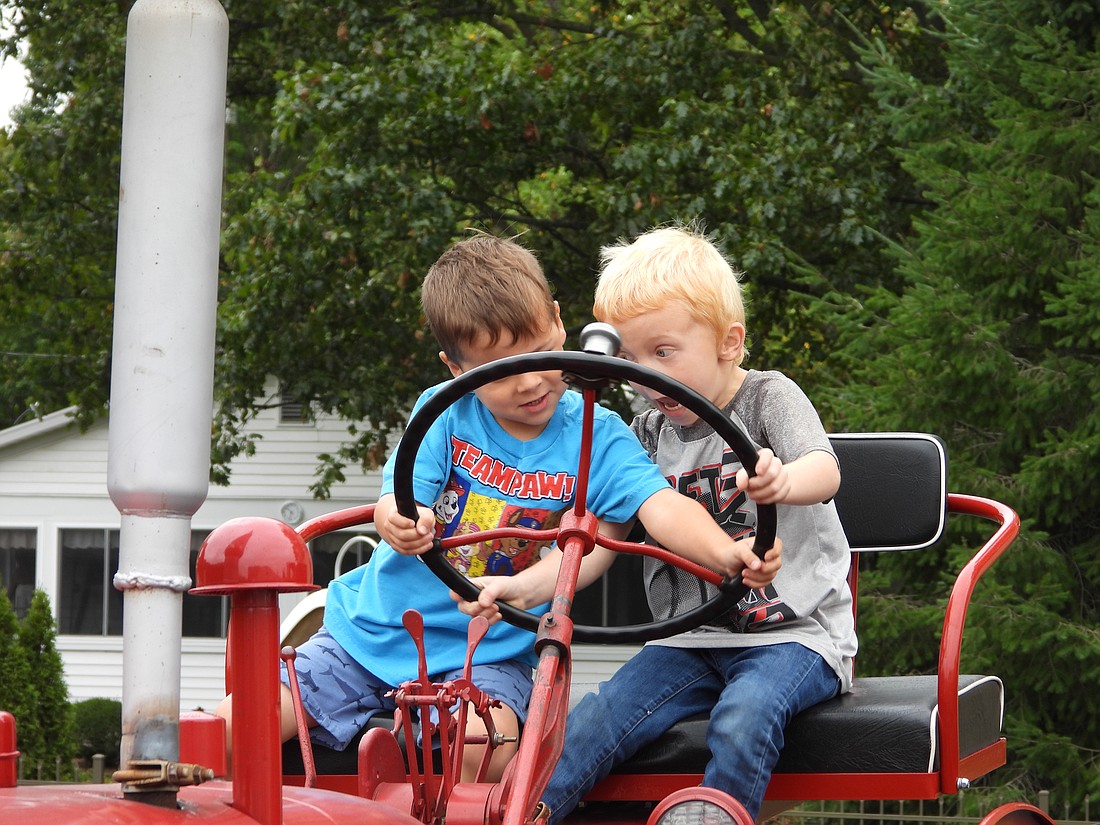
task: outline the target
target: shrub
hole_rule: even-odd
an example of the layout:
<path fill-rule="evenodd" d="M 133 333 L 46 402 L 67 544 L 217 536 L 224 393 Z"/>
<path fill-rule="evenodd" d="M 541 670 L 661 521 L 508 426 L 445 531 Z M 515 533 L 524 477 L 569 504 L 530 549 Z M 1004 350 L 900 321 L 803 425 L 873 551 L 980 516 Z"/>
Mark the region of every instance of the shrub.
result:
<path fill-rule="evenodd" d="M 19 644 L 23 649 L 28 666 L 28 688 L 34 700 L 30 707 L 24 730 L 33 736 L 21 737 L 21 748 L 30 764 L 41 763 L 51 767 L 58 760 L 64 765 L 70 764 L 73 754 L 71 746 L 73 738 L 71 705 L 69 701 L 62 659 L 56 648 L 56 625 L 49 599 L 44 591 L 36 589 L 27 614 L 23 620 L 19 632 Z"/>
<path fill-rule="evenodd" d="M 120 757 L 122 705 L 120 701 L 106 698 L 91 698 L 73 704 L 76 754 L 82 759 L 89 760 L 96 753 L 104 754 L 108 766 L 118 767 Z"/>

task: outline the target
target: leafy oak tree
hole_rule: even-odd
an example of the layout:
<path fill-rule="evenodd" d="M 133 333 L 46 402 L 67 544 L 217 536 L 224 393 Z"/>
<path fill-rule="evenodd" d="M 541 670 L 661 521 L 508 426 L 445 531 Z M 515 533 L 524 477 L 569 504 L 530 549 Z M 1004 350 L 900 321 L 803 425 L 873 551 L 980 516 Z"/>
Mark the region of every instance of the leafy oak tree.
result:
<path fill-rule="evenodd" d="M 217 393 L 220 402 L 215 456 L 219 464 L 248 445 L 241 428 L 263 403 L 264 382 L 274 375 L 287 395 L 353 421 L 346 450 L 323 460 L 316 491 L 323 496 L 349 463 L 376 464 L 419 388 L 443 376 L 417 315 L 419 279 L 441 249 L 472 227 L 520 235 L 542 257 L 572 330 L 587 320 L 598 246 L 668 220 L 697 218 L 721 238 L 730 256 L 746 269 L 753 302 L 753 345 L 762 362 L 789 368 L 811 383 L 833 344 L 833 316 L 853 285 L 888 277 L 875 227 L 891 235 L 905 231 L 910 197 L 896 161 L 887 152 L 852 45 L 862 36 L 882 41 L 906 66 L 938 61 L 922 33 L 923 3 L 884 9 L 853 0 L 830 4 L 529 2 L 495 5 L 271 2 L 267 0 L 225 0 L 231 23 L 227 173 Z M 36 402 L 46 411 L 76 402 L 87 418 L 101 414 L 107 394 L 125 3 L 21 2 L 8 4 L 17 21 L 5 49 L 22 42 L 35 93 L 0 150 L 0 219 L 4 228 L 0 296 L 13 321 L 0 332 L 0 410 L 10 422 Z"/>
<path fill-rule="evenodd" d="M 420 278 L 445 245 L 471 228 L 519 234 L 541 257 L 571 330 L 588 320 L 598 246 L 668 220 L 698 218 L 722 239 L 730 255 L 749 273 L 754 343 L 763 361 L 809 375 L 829 349 L 836 306 L 856 283 L 882 281 L 882 244 L 868 225 L 894 234 L 906 229 L 908 189 L 888 151 L 854 59 L 856 35 L 883 39 L 904 64 L 933 60 L 909 8 L 895 17 L 861 3 L 769 5 L 763 4 L 543 3 L 463 7 L 431 2 L 398 7 L 345 3 L 323 51 L 279 72 L 271 141 L 247 171 L 232 177 L 219 372 L 223 445 L 231 449 L 268 376 L 277 374 L 289 394 L 355 422 L 342 455 L 324 457 L 318 492 L 340 479 L 344 462 L 378 462 L 417 389 L 445 376 L 418 321 L 417 295 Z"/>

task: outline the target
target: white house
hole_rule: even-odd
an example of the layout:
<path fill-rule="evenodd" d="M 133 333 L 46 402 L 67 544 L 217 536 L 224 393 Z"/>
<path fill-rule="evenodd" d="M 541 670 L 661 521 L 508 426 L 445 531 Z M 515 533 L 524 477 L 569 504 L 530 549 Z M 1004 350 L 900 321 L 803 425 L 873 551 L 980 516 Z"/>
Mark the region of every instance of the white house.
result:
<path fill-rule="evenodd" d="M 107 423 L 104 419 L 82 434 L 66 409 L 0 431 L 0 578 L 18 611 L 25 610 L 35 587 L 48 593 L 58 621 L 58 645 L 71 700 L 98 697 L 122 699 L 122 596 L 110 583 L 118 567 L 119 513 L 107 494 Z M 192 565 L 204 535 L 227 520 L 241 516 L 271 516 L 294 524 L 334 510 L 375 501 L 381 475 L 348 468 L 346 482 L 333 487 L 330 500 L 316 501 L 309 490 L 320 453 L 334 451 L 346 436 L 346 426 L 341 420 L 322 417 L 308 422 L 286 414 L 286 408 L 272 408 L 259 415 L 252 430 L 261 435 L 254 456 L 234 460 L 230 487 L 211 486 L 206 501 L 192 519 Z M 218 597 L 184 596 L 184 633 L 181 669 L 181 711 L 212 707 L 223 697 L 227 601 Z M 370 546 L 346 533 L 317 540 L 311 545 L 316 583 L 323 585 L 331 580 L 339 556 L 341 571 L 364 561 Z M 633 647 L 579 646 L 574 650 L 574 680 L 588 682 L 604 678 L 633 652 Z M 615 599 L 615 577 L 584 592 L 581 623 L 602 624 L 625 609 L 636 610 L 638 599 Z M 280 597 L 284 617 L 303 596 L 292 594 Z"/>
<path fill-rule="evenodd" d="M 48 593 L 58 621 L 58 647 L 63 660 L 70 696 L 75 701 L 94 697 L 121 698 L 122 680 L 121 594 L 110 584 L 118 566 L 119 513 L 107 494 L 107 420 L 103 420 L 82 433 L 65 410 L 0 430 L 0 576 L 18 612 L 26 609 L 35 587 Z M 287 420 L 279 407 L 260 413 L 253 430 L 261 435 L 254 456 L 233 461 L 230 487 L 211 486 L 206 501 L 192 519 L 192 563 L 205 534 L 229 519 L 246 515 L 280 518 L 294 524 L 327 512 L 376 500 L 381 475 L 348 469 L 346 482 L 334 487 L 330 500 L 316 501 L 309 490 L 320 452 L 334 451 L 346 435 L 346 426 L 336 419 Z M 184 596 L 184 629 L 181 695 L 181 709 L 210 708 L 224 695 L 224 667 L 226 607 L 223 598 Z M 314 543 L 315 577 L 322 584 L 330 581 L 337 552 L 349 534 Z M 365 547 L 357 542 L 342 564 L 343 570 L 362 560 Z M 286 611 L 302 596 L 295 594 L 283 597 Z"/>

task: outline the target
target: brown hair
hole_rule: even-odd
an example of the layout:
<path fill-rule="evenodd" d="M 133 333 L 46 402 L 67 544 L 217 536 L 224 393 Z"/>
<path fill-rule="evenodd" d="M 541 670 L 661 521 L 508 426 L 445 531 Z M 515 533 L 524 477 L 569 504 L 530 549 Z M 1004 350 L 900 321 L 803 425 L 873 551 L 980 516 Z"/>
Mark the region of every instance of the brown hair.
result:
<path fill-rule="evenodd" d="M 443 253 L 428 271 L 422 286 L 421 303 L 427 321 L 441 348 L 448 358 L 457 363 L 462 361 L 463 348 L 483 333 L 489 334 L 489 345 L 495 345 L 506 331 L 517 340 L 531 335 L 555 317 L 553 298 L 540 264 L 529 250 L 512 240 L 480 233 L 456 243 Z"/>

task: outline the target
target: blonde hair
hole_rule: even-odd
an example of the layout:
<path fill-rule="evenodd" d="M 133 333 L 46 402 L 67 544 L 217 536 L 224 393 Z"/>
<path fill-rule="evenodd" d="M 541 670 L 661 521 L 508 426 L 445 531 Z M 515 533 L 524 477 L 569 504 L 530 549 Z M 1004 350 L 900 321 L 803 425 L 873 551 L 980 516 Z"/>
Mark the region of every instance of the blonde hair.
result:
<path fill-rule="evenodd" d="M 745 324 L 744 301 L 739 280 L 741 273 L 734 268 L 711 240 L 695 225 L 672 225 L 651 230 L 639 236 L 632 242 L 621 241 L 601 248 L 601 268 L 595 293 L 593 313 L 598 320 L 612 324 L 667 307 L 670 302 L 679 302 L 695 319 L 711 328 L 718 340 L 723 340 L 734 323 Z"/>
<path fill-rule="evenodd" d="M 457 242 L 442 254 L 429 270 L 422 285 L 421 304 L 428 324 L 446 356 L 457 363 L 463 361 L 463 348 L 482 334 L 489 334 L 489 345 L 495 345 L 507 331 L 516 341 L 536 333 L 555 318 L 554 300 L 540 264 L 531 252 L 513 240 L 481 233 Z"/>

